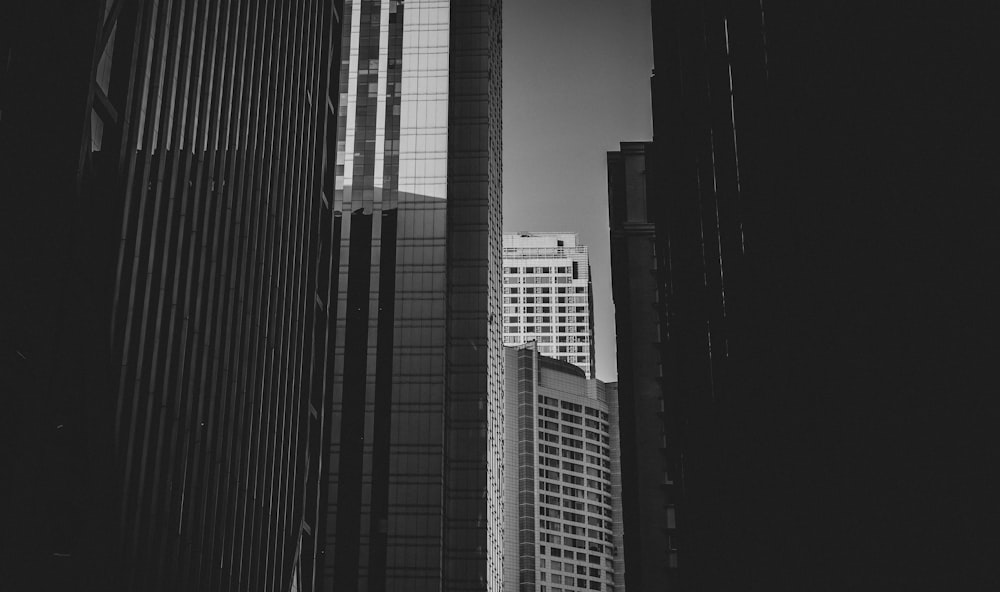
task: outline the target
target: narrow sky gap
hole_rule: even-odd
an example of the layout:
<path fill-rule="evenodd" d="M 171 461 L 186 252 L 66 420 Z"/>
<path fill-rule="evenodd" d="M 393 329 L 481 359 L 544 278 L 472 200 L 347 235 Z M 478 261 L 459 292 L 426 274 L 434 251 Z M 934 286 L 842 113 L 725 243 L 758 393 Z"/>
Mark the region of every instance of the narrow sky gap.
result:
<path fill-rule="evenodd" d="M 651 139 L 650 86 L 652 59 L 649 0 L 615 0 L 615 11 L 599 0 L 504 0 L 504 230 L 564 231 L 578 233 L 582 244 L 589 246 L 594 286 L 595 329 L 598 379 L 616 381 L 614 308 L 611 297 L 606 152 L 619 149 L 620 141 L 647 141 Z"/>

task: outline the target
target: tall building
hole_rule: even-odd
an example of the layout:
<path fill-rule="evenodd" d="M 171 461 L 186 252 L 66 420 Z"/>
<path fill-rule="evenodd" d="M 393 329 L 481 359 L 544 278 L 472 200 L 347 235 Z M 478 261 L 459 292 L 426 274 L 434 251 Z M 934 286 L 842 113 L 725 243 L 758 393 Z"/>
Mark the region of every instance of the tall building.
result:
<path fill-rule="evenodd" d="M 624 591 L 624 555 L 619 473 L 617 384 L 587 378 L 577 365 L 540 354 L 534 342 L 505 349 L 506 472 L 504 478 L 504 498 L 517 506 L 506 509 L 504 591 L 537 590 L 541 592 L 562 592 L 591 590 Z"/>
<path fill-rule="evenodd" d="M 584 370 L 588 378 L 594 378 L 595 364 L 594 323 L 592 301 L 593 292 L 590 274 L 588 247 L 579 244 L 576 233 L 538 232 L 519 232 L 503 234 L 504 301 L 503 332 L 504 344 L 511 347 L 534 341 L 542 354 L 572 363 Z"/>
<path fill-rule="evenodd" d="M 6 203 L 2 220 L 4 284 L 0 331 L 3 344 L 1 390 L 12 398 L 4 413 L 5 448 L 19 455 L 6 457 L 4 512 L 4 582 L 18 588 L 131 590 L 321 590 L 330 399 L 326 386 L 332 374 L 329 319 L 332 209 L 333 180 L 341 2 L 87 1 L 61 4 L 23 3 L 6 10 L 0 44 L 0 185 Z"/>
<path fill-rule="evenodd" d="M 502 359 L 500 330 L 501 166 L 501 8 L 499 0 L 350 0 L 345 3 L 339 96 L 336 179 L 325 191 L 333 210 L 334 267 L 330 314 L 337 328 L 330 340 L 334 363 L 325 558 L 326 579 L 335 590 L 499 590 L 502 573 Z"/>
<path fill-rule="evenodd" d="M 771 343 L 769 335 L 781 330 L 780 314 L 757 301 L 769 291 L 759 266 L 767 261 L 768 251 L 787 231 L 783 212 L 763 219 L 756 208 L 768 198 L 767 152 L 767 49 L 759 3 L 683 2 L 654 6 L 653 143 L 626 142 L 608 158 L 613 291 L 616 311 L 623 442 L 622 462 L 625 517 L 630 554 L 626 559 L 628 584 L 644 589 L 720 589 L 749 578 L 742 560 L 754 520 L 742 516 L 759 494 L 746 488 L 750 463 L 739 460 L 760 445 L 758 412 L 751 404 L 768 388 L 763 381 L 769 370 L 782 368 L 783 343 Z M 765 318 L 771 319 L 771 327 L 755 325 Z"/>
<path fill-rule="evenodd" d="M 645 590 L 740 590 L 947 587 L 959 576 L 965 587 L 989 588 L 994 577 L 980 543 L 994 527 L 969 518 L 990 513 L 981 470 L 988 427 L 972 383 L 997 383 L 988 364 L 976 364 L 996 333 L 984 323 L 996 297 L 977 286 L 991 259 L 994 215 L 974 196 L 996 194 L 996 179 L 983 164 L 996 156 L 997 113 L 979 76 L 995 53 L 996 10 L 948 11 L 920 6 L 896 7 L 686 0 L 652 3 L 655 72 L 652 81 L 653 142 L 625 143 L 608 157 L 613 286 L 618 342 L 627 585 Z M 936 515 L 918 518 L 930 506 Z"/>

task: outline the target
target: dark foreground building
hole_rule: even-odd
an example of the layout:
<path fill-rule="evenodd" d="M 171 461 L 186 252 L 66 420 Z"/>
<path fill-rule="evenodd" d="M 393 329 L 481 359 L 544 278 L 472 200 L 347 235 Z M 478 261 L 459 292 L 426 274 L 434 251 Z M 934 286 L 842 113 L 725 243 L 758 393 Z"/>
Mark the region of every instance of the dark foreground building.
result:
<path fill-rule="evenodd" d="M 998 584 L 985 547 L 994 548 L 982 468 L 996 460 L 986 436 L 996 416 L 987 410 L 981 385 L 997 382 L 984 361 L 994 355 L 991 292 L 975 279 L 991 262 L 996 208 L 977 196 L 999 194 L 988 162 L 996 162 L 997 114 L 978 75 L 995 51 L 996 9 L 941 12 L 928 7 L 681 1 L 652 3 L 655 73 L 652 79 L 654 142 L 625 144 L 608 158 L 613 281 L 617 320 L 627 586 L 639 590 L 762 590 L 931 589 L 956 585 L 985 590 Z"/>
<path fill-rule="evenodd" d="M 0 141 L 5 292 L 2 313 L 5 468 L 14 488 L 5 488 L 4 555 L 13 561 L 1 580 L 34 589 L 171 590 L 499 590 L 501 577 L 502 361 L 500 330 L 500 3 L 491 1 L 207 2 L 161 0 L 157 2 L 78 2 L 58 10 L 28 2 L 4 15 Z"/>
<path fill-rule="evenodd" d="M 105 590 L 320 590 L 331 404 L 333 328 L 328 311 L 332 298 L 333 187 L 341 2 L 209 2 L 163 1 L 22 3 L 5 8 L 0 43 L 0 172 L 3 294 L 0 321 L 0 390 L 4 395 L 3 582 L 9 588 Z"/>
<path fill-rule="evenodd" d="M 335 590 L 500 591 L 502 550 L 502 360 L 500 327 L 501 137 L 500 2 L 449 0 L 350 0 L 345 2 L 340 87 L 336 184 L 331 193 L 334 221 L 336 307 L 329 310 L 339 330 L 330 340 L 334 368 L 325 561 L 326 579 Z"/>

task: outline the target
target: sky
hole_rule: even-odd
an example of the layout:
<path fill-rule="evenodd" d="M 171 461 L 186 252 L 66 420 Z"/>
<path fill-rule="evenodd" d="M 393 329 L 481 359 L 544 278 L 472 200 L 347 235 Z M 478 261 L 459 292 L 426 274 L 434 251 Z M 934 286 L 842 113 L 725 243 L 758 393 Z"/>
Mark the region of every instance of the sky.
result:
<path fill-rule="evenodd" d="M 503 153 L 504 231 L 561 231 L 578 233 L 581 243 L 589 247 L 594 291 L 597 378 L 609 382 L 617 379 L 614 308 L 611 292 L 606 153 L 617 149 L 621 141 L 647 141 L 651 139 L 649 79 L 653 67 L 648 0 L 504 0 L 503 31 Z"/>

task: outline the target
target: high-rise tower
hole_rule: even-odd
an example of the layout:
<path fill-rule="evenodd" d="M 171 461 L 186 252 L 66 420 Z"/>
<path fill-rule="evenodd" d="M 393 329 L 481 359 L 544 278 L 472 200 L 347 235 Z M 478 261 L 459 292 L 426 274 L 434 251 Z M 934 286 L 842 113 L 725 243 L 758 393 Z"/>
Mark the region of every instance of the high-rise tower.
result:
<path fill-rule="evenodd" d="M 593 294 L 587 245 L 579 245 L 576 233 L 538 232 L 519 232 L 503 234 L 504 298 L 503 334 L 505 346 L 515 346 L 535 341 L 540 354 L 569 362 L 583 369 L 589 379 L 595 377 L 594 324 L 592 301 Z"/>
<path fill-rule="evenodd" d="M 0 175 L 3 290 L 0 306 L 0 390 L 5 396 L 4 450 L 17 451 L 5 473 L 4 529 L 4 583 L 13 588 L 111 590 L 317 590 L 320 586 L 329 410 L 326 385 L 334 367 L 329 354 L 332 203 L 322 188 L 333 185 L 341 1 L 83 0 L 59 5 L 27 2 L 5 8 L 0 42 Z"/>
<path fill-rule="evenodd" d="M 994 355 L 996 290 L 985 289 L 983 271 L 995 263 L 996 211 L 997 177 L 986 163 L 997 161 L 995 92 L 982 76 L 996 54 L 997 7 L 942 11 L 938 6 L 698 0 L 653 2 L 653 143 L 627 143 L 608 157 L 613 288 L 616 312 L 628 585 L 645 590 L 740 590 L 949 587 L 959 574 L 965 589 L 988 589 L 995 577 L 984 542 L 995 527 L 976 517 L 989 515 L 995 497 L 979 467 L 990 465 L 993 416 L 986 413 L 981 393 L 997 391 L 995 370 L 982 360 Z"/>
<path fill-rule="evenodd" d="M 735 499 L 750 499 L 737 476 L 748 463 L 735 461 L 763 439 L 746 437 L 749 430 L 758 429 L 753 406 L 764 372 L 782 352 L 783 343 L 770 343 L 754 324 L 767 319 L 771 335 L 780 330 L 780 317 L 756 302 L 770 288 L 755 269 L 785 230 L 783 214 L 760 218 L 757 208 L 775 197 L 768 193 L 766 124 L 768 115 L 766 34 L 760 2 L 695 2 L 653 3 L 655 72 L 651 81 L 654 142 L 623 142 L 620 151 L 608 153 L 608 167 L 613 290 L 618 334 L 619 382 L 621 388 L 623 501 L 630 554 L 626 559 L 628 584 L 644 589 L 657 585 L 669 590 L 740 581 L 734 569 L 721 567 L 720 557 L 736 557 L 745 528 L 730 532 L 743 516 Z"/>
<path fill-rule="evenodd" d="M 506 408 L 505 497 L 513 506 L 506 508 L 504 590 L 510 592 L 529 589 L 552 592 L 601 591 L 624 590 L 624 554 L 620 489 L 617 384 L 586 378 L 583 370 L 568 362 L 540 355 L 534 342 L 515 348 L 506 346 L 505 403 Z"/>
<path fill-rule="evenodd" d="M 501 575 L 502 369 L 500 329 L 500 104 L 500 2 L 491 0 L 350 0 L 345 2 L 338 119 L 336 181 L 323 190 L 333 207 L 334 262 L 330 314 L 338 330 L 331 338 L 334 368 L 326 565 L 328 580 L 336 590 L 498 590 Z"/>

